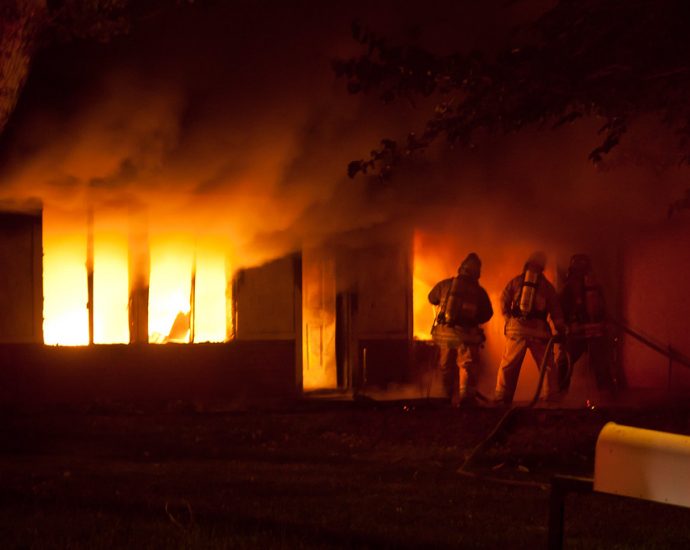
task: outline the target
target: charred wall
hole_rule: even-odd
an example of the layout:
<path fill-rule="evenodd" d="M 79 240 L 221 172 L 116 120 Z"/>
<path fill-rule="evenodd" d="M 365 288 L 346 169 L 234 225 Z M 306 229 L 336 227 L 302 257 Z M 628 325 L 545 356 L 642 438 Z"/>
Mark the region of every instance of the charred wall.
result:
<path fill-rule="evenodd" d="M 42 232 L 41 213 L 24 213 L 2 212 L 0 216 L 0 292 L 2 306 L 0 310 L 0 343 L 12 342 L 17 343 L 43 343 L 42 327 L 43 296 L 42 291 Z"/>
<path fill-rule="evenodd" d="M 357 391 L 368 386 L 385 387 L 393 383 L 409 381 L 412 331 L 412 253 L 410 233 L 385 224 L 363 230 L 340 234 L 325 245 L 306 249 L 303 253 L 303 357 L 305 390 L 328 389 L 349 389 Z"/>
<path fill-rule="evenodd" d="M 84 347 L 67 347 L 15 344 L 0 344 L 0 406 L 29 406 L 59 404 L 90 404 L 104 402 L 120 402 L 165 403 L 179 401 L 223 402 L 250 401 L 294 397 L 296 393 L 292 365 L 295 350 L 293 341 L 268 341 L 233 341 L 227 344 L 99 345 Z"/>
<path fill-rule="evenodd" d="M 337 335 L 341 350 L 339 359 L 350 376 L 349 381 L 353 388 L 372 386 L 385 388 L 391 384 L 409 382 L 411 374 L 413 314 L 412 275 L 412 239 L 411 231 L 384 225 L 371 228 L 365 232 L 356 232 L 342 236 L 340 241 L 334 244 L 336 255 L 337 319 L 340 324 Z M 349 337 L 344 337 L 347 330 Z"/>
<path fill-rule="evenodd" d="M 301 282 L 301 258 L 297 253 L 267 263 L 257 267 L 241 270 L 235 277 L 233 284 L 235 337 L 239 340 L 293 340 L 299 332 L 299 310 L 301 306 L 300 294 Z"/>
<path fill-rule="evenodd" d="M 275 358 L 271 359 L 272 367 L 287 375 L 283 379 L 290 392 L 302 388 L 302 350 L 300 345 L 302 334 L 302 259 L 300 254 L 292 254 L 259 266 L 242 270 L 237 273 L 233 281 L 233 305 L 232 309 L 235 343 L 246 346 L 253 342 L 261 342 L 260 346 L 251 347 L 257 351 L 274 349 L 280 351 L 280 361 Z M 291 349 L 290 353 L 283 353 L 286 348 Z"/>
<path fill-rule="evenodd" d="M 412 327 L 412 269 L 411 244 L 408 240 L 394 245 L 375 245 L 361 251 L 358 256 L 361 272 L 358 290 L 358 322 L 357 326 L 358 354 L 361 361 L 362 375 L 365 385 L 385 386 L 391 383 L 409 382 Z"/>

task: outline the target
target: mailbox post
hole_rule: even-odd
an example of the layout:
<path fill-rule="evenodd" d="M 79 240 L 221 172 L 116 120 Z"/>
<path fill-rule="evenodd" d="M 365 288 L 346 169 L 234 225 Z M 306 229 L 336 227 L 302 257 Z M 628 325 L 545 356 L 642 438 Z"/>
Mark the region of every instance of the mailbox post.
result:
<path fill-rule="evenodd" d="M 548 548 L 552 550 L 561 549 L 563 544 L 563 523 L 565 512 L 565 497 L 570 492 L 587 493 L 593 491 L 681 506 L 690 508 L 690 436 L 624 426 L 609 421 L 599 433 L 595 449 L 594 479 L 557 475 L 552 478 L 549 513 Z"/>

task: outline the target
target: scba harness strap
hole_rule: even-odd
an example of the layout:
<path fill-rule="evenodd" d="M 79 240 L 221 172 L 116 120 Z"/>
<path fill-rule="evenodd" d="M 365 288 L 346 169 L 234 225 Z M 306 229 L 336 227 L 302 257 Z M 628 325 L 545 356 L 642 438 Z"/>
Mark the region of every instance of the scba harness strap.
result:
<path fill-rule="evenodd" d="M 453 327 L 445 325 L 437 325 L 431 330 L 432 340 L 438 345 L 444 345 L 450 347 L 457 347 L 462 344 L 476 344 L 480 345 L 484 343 L 486 339 L 484 332 L 480 327 L 465 328 L 457 326 Z"/>

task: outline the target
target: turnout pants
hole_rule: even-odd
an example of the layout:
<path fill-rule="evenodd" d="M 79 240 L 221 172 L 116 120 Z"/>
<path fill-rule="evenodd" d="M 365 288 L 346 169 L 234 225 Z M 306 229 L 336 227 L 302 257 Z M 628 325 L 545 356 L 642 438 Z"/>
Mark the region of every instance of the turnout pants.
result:
<path fill-rule="evenodd" d="M 558 371 L 561 390 L 568 390 L 571 381 L 568 376 L 568 361 L 566 351 L 570 357 L 571 369 L 584 354 L 588 352 L 589 367 L 594 375 L 598 389 L 613 391 L 615 387 L 615 378 L 612 373 L 610 352 L 608 343 L 605 337 L 598 337 L 594 338 L 568 338 L 565 349 L 561 346 L 556 363 Z"/>
<path fill-rule="evenodd" d="M 524 360 L 527 350 L 529 350 L 538 367 L 541 365 L 547 346 L 548 340 L 532 337 L 513 335 L 507 337 L 503 356 L 498 371 L 495 393 L 495 399 L 508 404 L 512 403 L 513 398 L 517 385 L 522 364 Z M 550 355 L 546 364 L 545 384 L 546 400 L 555 399 L 559 392 L 558 378 L 553 359 L 553 354 Z"/>
<path fill-rule="evenodd" d="M 452 399 L 462 399 L 474 397 L 477 391 L 479 344 L 467 343 L 461 343 L 456 346 L 445 344 L 439 344 L 439 361 L 440 373 L 443 379 L 446 394 Z M 458 351 L 453 362 L 454 351 Z"/>

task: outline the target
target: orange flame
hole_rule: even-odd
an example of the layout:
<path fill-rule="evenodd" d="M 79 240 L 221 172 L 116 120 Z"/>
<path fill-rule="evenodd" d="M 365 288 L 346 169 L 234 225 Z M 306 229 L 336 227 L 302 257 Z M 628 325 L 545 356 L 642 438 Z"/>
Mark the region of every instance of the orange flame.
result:
<path fill-rule="evenodd" d="M 177 234 L 152 236 L 150 247 L 149 314 L 149 341 L 153 343 L 190 342 L 193 327 L 194 342 L 224 342 L 227 338 L 226 292 L 228 267 L 223 247 L 209 239 L 194 241 L 191 237 Z M 86 252 L 86 223 L 80 224 L 75 218 L 47 208 L 44 212 L 44 274 L 44 343 L 52 345 L 88 345 L 88 328 Z M 128 244 L 125 230 L 118 231 L 111 223 L 99 226 L 97 216 L 94 228 L 94 342 L 100 344 L 129 343 L 129 283 Z M 195 280 L 195 292 L 191 293 L 193 276 Z M 194 300 L 194 315 L 190 314 Z"/>

